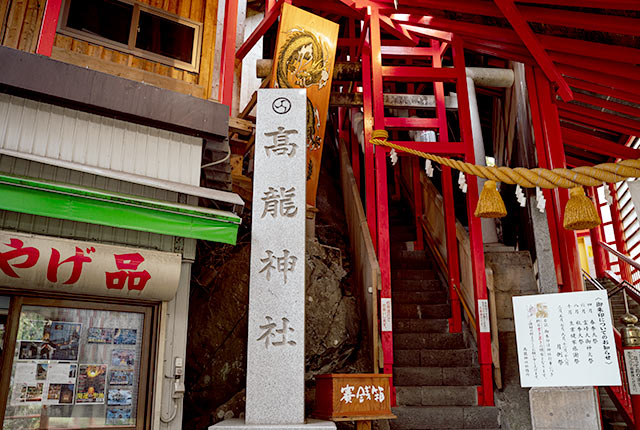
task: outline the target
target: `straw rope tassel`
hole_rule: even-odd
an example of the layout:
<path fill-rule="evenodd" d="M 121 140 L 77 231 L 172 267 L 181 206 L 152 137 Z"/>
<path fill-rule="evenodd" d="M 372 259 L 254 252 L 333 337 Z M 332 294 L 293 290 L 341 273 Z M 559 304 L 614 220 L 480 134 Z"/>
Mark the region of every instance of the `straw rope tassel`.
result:
<path fill-rule="evenodd" d="M 500 218 L 506 216 L 507 213 L 505 205 L 499 193 L 496 188 L 496 182 L 491 180 L 487 180 L 484 185 L 477 204 L 474 214 L 476 217 L 489 218 Z"/>
<path fill-rule="evenodd" d="M 577 229 L 590 228 L 601 223 L 592 201 L 585 196 L 582 186 L 599 186 L 605 183 L 614 183 L 630 178 L 640 177 L 640 159 L 623 160 L 617 163 L 605 163 L 594 166 L 583 166 L 572 169 L 555 169 L 551 170 L 539 168 L 531 169 L 488 166 L 480 166 L 453 159 L 446 158 L 405 147 L 387 141 L 388 133 L 384 130 L 373 130 L 371 143 L 388 147 L 424 158 L 458 170 L 465 173 L 474 175 L 494 182 L 493 188 L 495 192 L 495 182 L 502 182 L 527 188 L 539 187 L 546 189 L 564 188 L 571 189 L 571 197 L 565 209 L 565 218 L 569 213 L 569 219 L 563 222 L 566 229 Z M 477 206 L 483 199 L 482 195 L 491 196 L 492 201 L 495 196 L 485 185 Z M 490 210 L 486 213 L 495 213 L 500 212 Z M 477 208 L 477 213 L 485 213 Z"/>

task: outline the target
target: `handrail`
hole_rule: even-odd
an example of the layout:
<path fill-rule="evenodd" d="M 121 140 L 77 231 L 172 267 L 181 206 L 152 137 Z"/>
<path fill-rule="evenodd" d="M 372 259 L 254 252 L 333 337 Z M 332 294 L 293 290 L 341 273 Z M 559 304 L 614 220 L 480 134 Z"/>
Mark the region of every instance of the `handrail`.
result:
<path fill-rule="evenodd" d="M 449 279 L 449 275 L 448 266 L 425 223 L 423 217 L 422 222 L 422 229 L 425 234 L 426 241 L 429 248 L 435 257 L 438 265 L 448 281 Z M 453 286 L 474 331 L 476 331 L 477 325 L 475 318 L 470 309 L 469 306 L 457 285 L 454 284 Z"/>
<path fill-rule="evenodd" d="M 627 255 L 621 253 L 603 242 L 596 242 L 597 244 L 623 261 L 628 264 L 639 270 L 640 270 L 640 263 L 637 262 L 631 258 Z"/>

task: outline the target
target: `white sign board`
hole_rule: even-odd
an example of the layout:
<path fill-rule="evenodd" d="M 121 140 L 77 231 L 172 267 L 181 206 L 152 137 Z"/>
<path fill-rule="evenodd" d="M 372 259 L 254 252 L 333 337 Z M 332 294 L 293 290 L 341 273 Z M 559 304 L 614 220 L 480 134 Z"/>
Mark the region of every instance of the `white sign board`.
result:
<path fill-rule="evenodd" d="M 4 286 L 70 293 L 169 301 L 175 296 L 178 287 L 182 260 L 180 254 L 109 245 L 99 243 L 65 239 L 6 231 L 0 231 L 0 285 Z"/>
<path fill-rule="evenodd" d="M 513 304 L 521 387 L 592 386 L 614 386 L 621 385 L 620 374 L 609 305 L 606 291 L 588 291 L 582 292 L 537 295 L 513 297 Z"/>
<path fill-rule="evenodd" d="M 253 189 L 252 228 L 247 354 L 246 423 L 254 425 L 304 424 L 305 298 L 306 154 L 306 120 L 307 98 L 305 89 L 265 89 L 258 90 Z"/>
<path fill-rule="evenodd" d="M 629 389 L 629 393 L 632 395 L 640 395 L 640 349 L 624 349 L 624 357 L 628 383 Z"/>

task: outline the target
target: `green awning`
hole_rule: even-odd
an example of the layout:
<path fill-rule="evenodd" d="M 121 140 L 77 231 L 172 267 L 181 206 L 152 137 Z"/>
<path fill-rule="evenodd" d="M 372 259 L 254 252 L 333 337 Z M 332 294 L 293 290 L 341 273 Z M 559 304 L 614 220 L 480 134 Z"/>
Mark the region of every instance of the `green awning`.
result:
<path fill-rule="evenodd" d="M 28 178 L 0 174 L 0 209 L 17 212 L 134 230 L 174 236 L 206 240 L 232 244 L 236 243 L 238 229 L 241 219 L 233 213 L 205 208 L 139 197 Z"/>

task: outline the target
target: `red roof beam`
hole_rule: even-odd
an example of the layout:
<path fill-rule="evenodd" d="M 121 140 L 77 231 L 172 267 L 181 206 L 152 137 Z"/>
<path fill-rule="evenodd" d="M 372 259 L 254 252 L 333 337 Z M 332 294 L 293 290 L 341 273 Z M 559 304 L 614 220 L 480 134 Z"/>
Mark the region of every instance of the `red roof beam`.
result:
<path fill-rule="evenodd" d="M 571 87 L 593 92 L 598 94 L 605 95 L 622 100 L 624 100 L 638 104 L 640 104 L 640 95 L 636 95 L 625 91 L 615 89 L 605 86 L 565 76 L 565 79 Z"/>
<path fill-rule="evenodd" d="M 629 92 L 640 96 L 640 83 L 637 79 L 632 81 L 609 74 L 601 72 L 596 72 L 571 66 L 560 64 L 557 69 L 566 76 L 572 77 L 620 90 Z"/>
<path fill-rule="evenodd" d="M 508 50 L 503 49 L 493 48 L 479 41 L 475 41 L 465 38 L 465 48 L 482 54 L 493 56 L 499 58 L 513 60 L 527 64 L 534 65 L 535 63 L 534 59 L 529 55 L 516 53 Z"/>
<path fill-rule="evenodd" d="M 631 134 L 631 130 L 613 123 L 592 117 L 566 109 L 563 109 L 564 105 L 559 103 L 559 113 L 561 120 L 570 121 L 578 125 L 592 129 L 598 130 L 604 133 L 614 133 Z M 584 108 L 576 105 L 571 105 L 573 109 L 577 108 L 581 108 L 585 110 L 589 110 L 588 108 Z"/>
<path fill-rule="evenodd" d="M 605 70 L 610 74 L 631 80 L 637 80 L 640 75 L 640 68 L 634 65 L 607 60 L 603 60 L 574 55 L 563 53 L 550 52 L 549 54 L 551 59 L 556 63 L 561 63 L 570 66 L 599 72 Z"/>
<path fill-rule="evenodd" d="M 439 68 L 425 67 L 403 66 L 396 67 L 394 66 L 382 66 L 383 79 L 387 81 L 404 82 L 404 81 L 425 82 L 443 81 L 448 82 L 454 82 L 456 79 L 456 70 L 452 68 Z"/>
<path fill-rule="evenodd" d="M 596 8 L 603 8 L 603 0 L 527 0 L 518 0 L 519 3 L 534 4 L 541 4 L 560 6 Z M 604 4 L 607 9 L 630 10 L 640 10 L 640 3 L 636 0 L 618 0 L 614 1 L 608 1 Z"/>
<path fill-rule="evenodd" d="M 594 13 L 588 13 L 539 7 L 521 6 L 520 10 L 527 20 L 545 24 L 556 25 L 566 27 L 573 27 L 581 29 L 619 34 L 623 34 L 635 36 L 640 36 L 640 20 L 632 18 L 610 15 L 605 15 Z M 605 1 L 602 6 L 607 7 L 607 3 Z"/>
<path fill-rule="evenodd" d="M 614 142 L 564 127 L 561 128 L 562 136 L 565 143 L 575 147 L 614 158 L 629 159 L 635 159 L 640 158 L 640 151 L 617 144 Z"/>
<path fill-rule="evenodd" d="M 617 46 L 601 43 L 592 42 L 576 39 L 538 34 L 538 38 L 549 51 L 553 51 L 562 52 L 578 56 L 598 58 L 605 60 L 617 61 L 623 63 L 640 64 L 640 50 L 621 46 Z"/>
<path fill-rule="evenodd" d="M 574 93 L 574 100 L 606 109 L 631 116 L 640 119 L 640 109 L 635 107 L 619 103 L 609 100 L 589 95 L 578 93 Z M 640 126 L 640 122 L 638 122 L 639 127 Z"/>
<path fill-rule="evenodd" d="M 629 119 L 616 115 L 608 113 L 571 103 L 566 103 L 558 102 L 558 109 L 566 110 L 585 116 L 601 121 L 603 125 L 606 123 L 606 127 L 598 127 L 605 129 L 618 132 L 619 133 L 633 135 L 640 135 L 640 122 Z M 588 117 L 583 119 L 584 124 L 589 124 Z"/>
<path fill-rule="evenodd" d="M 429 47 L 412 47 L 390 46 L 381 46 L 381 52 L 383 56 L 393 58 L 404 58 L 408 59 L 417 58 L 432 57 L 435 55 L 439 55 L 439 50 Z"/>
<path fill-rule="evenodd" d="M 416 36 L 410 33 L 407 29 L 403 27 L 398 23 L 392 20 L 388 17 L 380 14 L 380 27 L 385 31 L 391 35 L 395 37 L 401 41 L 406 45 L 415 46 L 419 43 L 420 39 Z"/>
<path fill-rule="evenodd" d="M 548 79 L 557 86 L 557 92 L 564 101 L 569 101 L 573 99 L 572 91 L 553 63 L 542 45 L 533 32 L 521 13 L 515 5 L 512 0 L 494 0 L 496 4 L 500 9 L 537 62 Z"/>

